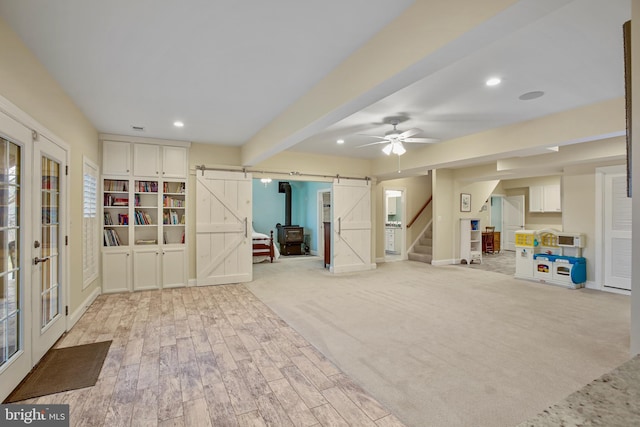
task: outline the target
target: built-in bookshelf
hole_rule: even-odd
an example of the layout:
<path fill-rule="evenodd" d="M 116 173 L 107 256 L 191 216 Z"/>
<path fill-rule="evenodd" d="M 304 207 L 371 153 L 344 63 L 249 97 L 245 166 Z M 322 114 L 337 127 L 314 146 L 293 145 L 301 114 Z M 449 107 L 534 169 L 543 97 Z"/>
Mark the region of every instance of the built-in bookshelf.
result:
<path fill-rule="evenodd" d="M 135 179 L 131 180 L 119 179 L 103 179 L 103 246 L 107 247 L 116 246 L 128 246 L 170 244 L 184 245 L 186 230 L 186 181 L 166 181 Z"/>
<path fill-rule="evenodd" d="M 163 234 L 163 244 L 185 244 L 186 207 L 185 195 L 186 191 L 186 183 L 183 181 L 164 181 L 162 191 L 162 212 Z"/>
<path fill-rule="evenodd" d="M 129 244 L 128 226 L 129 222 L 129 180 L 107 179 L 103 179 L 103 218 L 104 229 L 103 232 L 103 246 L 125 246 Z"/>

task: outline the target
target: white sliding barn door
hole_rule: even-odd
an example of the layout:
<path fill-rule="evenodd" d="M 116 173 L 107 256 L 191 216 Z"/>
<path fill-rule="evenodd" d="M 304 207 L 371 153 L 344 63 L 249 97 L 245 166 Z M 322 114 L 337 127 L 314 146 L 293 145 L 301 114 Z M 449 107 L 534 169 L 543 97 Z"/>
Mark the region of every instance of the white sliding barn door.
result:
<path fill-rule="evenodd" d="M 366 270 L 375 268 L 371 261 L 371 182 L 362 180 L 335 179 L 333 185 L 332 200 L 333 217 L 332 232 L 332 252 L 331 271 L 337 273 Z"/>
<path fill-rule="evenodd" d="M 240 172 L 205 171 L 204 174 L 197 172 L 196 205 L 196 253 L 197 285 L 212 285 L 252 281 L 252 239 L 251 235 L 252 209 L 252 186 L 251 175 Z"/>

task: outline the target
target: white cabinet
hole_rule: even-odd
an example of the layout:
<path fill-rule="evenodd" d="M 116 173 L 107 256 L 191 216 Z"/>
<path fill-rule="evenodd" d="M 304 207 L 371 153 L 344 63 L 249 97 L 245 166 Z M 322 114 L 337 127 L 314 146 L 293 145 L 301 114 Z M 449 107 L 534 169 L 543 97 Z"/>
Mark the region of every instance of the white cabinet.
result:
<path fill-rule="evenodd" d="M 480 220 L 476 219 L 462 218 L 460 221 L 460 255 L 461 263 L 469 264 L 475 261 L 482 262 L 482 233 L 480 227 Z"/>
<path fill-rule="evenodd" d="M 397 202 L 398 198 L 396 197 L 387 197 L 387 215 L 396 215 L 397 211 Z"/>
<path fill-rule="evenodd" d="M 133 148 L 134 156 L 134 175 L 139 176 L 173 178 L 187 178 L 188 162 L 187 149 L 183 147 L 170 146 L 136 143 Z"/>
<path fill-rule="evenodd" d="M 159 289 L 161 284 L 160 277 L 160 249 L 155 246 L 154 247 L 141 249 L 137 248 L 133 250 L 133 290 L 137 291 L 142 290 L 146 290 Z"/>
<path fill-rule="evenodd" d="M 106 175 L 129 175 L 131 170 L 131 144 L 127 142 L 113 141 L 103 141 L 103 164 L 102 173 Z"/>
<path fill-rule="evenodd" d="M 162 152 L 163 178 L 186 178 L 188 173 L 188 160 L 187 149 L 183 147 L 163 146 Z"/>
<path fill-rule="evenodd" d="M 160 146 L 149 144 L 133 144 L 133 157 L 134 159 L 133 166 L 134 175 L 142 177 L 158 177 L 161 171 L 160 158 Z"/>
<path fill-rule="evenodd" d="M 162 278 L 163 288 L 180 287 L 185 286 L 187 282 L 187 276 L 186 253 L 184 248 L 167 247 L 162 249 Z"/>
<path fill-rule="evenodd" d="M 111 249 L 103 251 L 102 257 L 102 293 L 126 292 L 131 290 L 131 258 L 129 249 Z"/>
<path fill-rule="evenodd" d="M 561 212 L 561 199 L 560 184 L 554 184 L 548 185 L 529 186 L 529 212 Z"/>

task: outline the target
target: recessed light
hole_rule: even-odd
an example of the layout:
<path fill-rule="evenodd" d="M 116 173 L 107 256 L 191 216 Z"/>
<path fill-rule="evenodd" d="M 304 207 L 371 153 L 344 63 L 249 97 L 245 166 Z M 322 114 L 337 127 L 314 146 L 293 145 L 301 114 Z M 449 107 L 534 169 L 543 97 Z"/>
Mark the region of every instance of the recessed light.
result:
<path fill-rule="evenodd" d="M 345 141 L 343 139 L 339 139 L 335 142 L 338 144 L 344 144 Z"/>
<path fill-rule="evenodd" d="M 542 97 L 545 93 L 542 91 L 533 91 L 526 93 L 519 96 L 519 99 L 524 101 L 536 99 Z"/>
<path fill-rule="evenodd" d="M 178 128 L 184 127 L 184 123 L 181 121 L 176 121 L 172 124 L 176 127 L 180 127 Z"/>
<path fill-rule="evenodd" d="M 486 83 L 487 86 L 495 86 L 501 83 L 501 79 L 496 77 L 494 77 L 487 80 Z"/>

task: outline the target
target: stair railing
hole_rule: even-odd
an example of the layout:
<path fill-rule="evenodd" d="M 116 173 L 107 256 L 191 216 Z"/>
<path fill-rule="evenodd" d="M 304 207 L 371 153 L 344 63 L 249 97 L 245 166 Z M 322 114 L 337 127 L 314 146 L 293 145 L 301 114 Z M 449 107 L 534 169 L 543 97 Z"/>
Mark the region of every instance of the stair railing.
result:
<path fill-rule="evenodd" d="M 432 196 L 429 197 L 429 198 L 420 209 L 413 218 L 409 222 L 407 226 L 407 228 L 410 228 L 418 218 L 432 201 Z"/>

